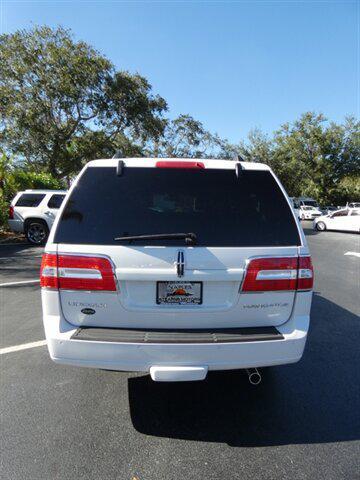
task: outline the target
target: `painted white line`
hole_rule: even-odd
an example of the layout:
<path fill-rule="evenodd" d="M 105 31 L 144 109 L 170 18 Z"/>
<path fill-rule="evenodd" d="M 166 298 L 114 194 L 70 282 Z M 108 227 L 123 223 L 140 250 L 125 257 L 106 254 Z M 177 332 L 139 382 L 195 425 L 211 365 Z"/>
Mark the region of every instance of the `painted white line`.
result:
<path fill-rule="evenodd" d="M 34 284 L 38 283 L 41 281 L 38 279 L 31 279 L 33 280 L 28 280 L 13 282 L 9 282 L 0 284 L 0 287 L 4 287 L 17 285 Z"/>
<path fill-rule="evenodd" d="M 358 252 L 351 252 L 349 251 L 343 254 L 345 255 L 359 257 L 360 257 L 360 253 Z"/>
<path fill-rule="evenodd" d="M 32 342 L 30 343 L 7 347 L 0 349 L 0 355 L 28 349 L 43 346 L 47 344 L 46 340 L 42 340 L 40 341 Z"/>

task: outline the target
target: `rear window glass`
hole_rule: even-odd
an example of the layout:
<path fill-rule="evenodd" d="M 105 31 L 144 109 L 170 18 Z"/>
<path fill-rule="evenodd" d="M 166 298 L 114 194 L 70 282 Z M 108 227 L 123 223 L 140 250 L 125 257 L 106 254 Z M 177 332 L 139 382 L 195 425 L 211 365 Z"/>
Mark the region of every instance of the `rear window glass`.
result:
<path fill-rule="evenodd" d="M 66 243 L 116 245 L 127 245 L 130 241 L 116 242 L 114 238 L 120 236 L 191 232 L 196 234 L 198 246 L 257 246 L 300 245 L 300 240 L 296 224 L 290 207 L 271 173 L 264 171 L 248 171 L 238 180 L 233 170 L 199 169 L 125 168 L 121 176 L 117 176 L 115 168 L 105 167 L 89 167 L 83 174 L 68 200 L 55 233 L 55 243 Z M 185 245 L 184 240 L 132 241 L 133 245 Z"/>
<path fill-rule="evenodd" d="M 59 209 L 65 197 L 65 195 L 58 194 L 54 194 L 50 199 L 47 205 L 48 205 L 49 208 L 58 209 Z"/>
<path fill-rule="evenodd" d="M 24 207 L 37 207 L 41 202 L 45 196 L 45 194 L 22 194 L 18 200 L 17 201 L 15 206 Z"/>

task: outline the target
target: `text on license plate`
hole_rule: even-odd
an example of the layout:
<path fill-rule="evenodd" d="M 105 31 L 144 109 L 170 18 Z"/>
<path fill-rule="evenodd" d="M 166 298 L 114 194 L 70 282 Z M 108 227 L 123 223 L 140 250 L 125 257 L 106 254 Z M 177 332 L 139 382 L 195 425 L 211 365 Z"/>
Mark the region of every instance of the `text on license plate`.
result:
<path fill-rule="evenodd" d="M 191 282 L 171 281 L 166 282 L 157 282 L 157 291 L 156 304 L 172 304 L 181 305 L 202 304 L 202 282 Z"/>

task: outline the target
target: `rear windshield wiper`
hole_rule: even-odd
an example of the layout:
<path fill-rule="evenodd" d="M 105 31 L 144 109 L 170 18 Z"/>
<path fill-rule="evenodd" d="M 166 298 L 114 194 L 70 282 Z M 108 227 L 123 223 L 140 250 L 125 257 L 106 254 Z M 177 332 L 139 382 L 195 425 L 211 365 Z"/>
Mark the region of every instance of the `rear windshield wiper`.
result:
<path fill-rule="evenodd" d="M 117 237 L 113 239 L 116 241 L 151 240 L 155 240 L 178 239 L 184 239 L 186 244 L 196 244 L 197 239 L 196 234 L 192 233 L 173 233 L 169 234 L 161 234 L 143 235 L 127 236 Z"/>

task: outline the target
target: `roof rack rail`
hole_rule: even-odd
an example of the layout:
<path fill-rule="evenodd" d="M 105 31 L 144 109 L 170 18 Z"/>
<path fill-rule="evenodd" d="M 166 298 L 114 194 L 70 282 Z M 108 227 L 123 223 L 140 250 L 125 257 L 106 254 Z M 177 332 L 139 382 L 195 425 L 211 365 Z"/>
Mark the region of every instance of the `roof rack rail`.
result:
<path fill-rule="evenodd" d="M 235 164 L 235 168 L 236 176 L 238 179 L 243 175 L 244 171 L 244 170 L 240 162 L 238 162 Z"/>
<path fill-rule="evenodd" d="M 116 159 L 124 158 L 124 156 L 121 150 L 117 150 L 113 156 L 113 157 L 111 158 Z"/>
<path fill-rule="evenodd" d="M 125 165 L 123 160 L 119 160 L 117 166 L 116 170 L 116 174 L 117 176 L 121 176 L 123 172 L 123 170 Z"/>
<path fill-rule="evenodd" d="M 239 154 L 234 154 L 233 159 L 235 161 L 239 162 L 243 162 L 246 160 Z"/>

